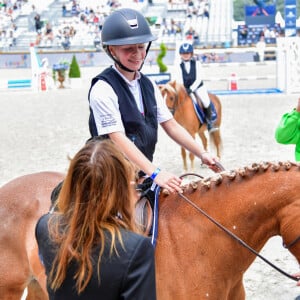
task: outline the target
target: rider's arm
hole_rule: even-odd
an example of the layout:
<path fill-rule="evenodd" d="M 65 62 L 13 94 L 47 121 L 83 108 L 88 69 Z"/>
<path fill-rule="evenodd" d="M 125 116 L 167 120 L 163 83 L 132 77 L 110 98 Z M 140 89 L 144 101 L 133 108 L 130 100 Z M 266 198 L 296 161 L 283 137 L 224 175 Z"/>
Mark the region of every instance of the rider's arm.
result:
<path fill-rule="evenodd" d="M 207 165 L 213 170 L 217 172 L 221 170 L 217 167 L 215 163 L 219 160 L 218 159 L 202 148 L 192 137 L 187 131 L 185 128 L 184 128 L 179 124 L 177 122 L 174 118 L 171 119 L 165 122 L 161 123 L 161 125 L 168 135 L 177 143 L 184 148 L 191 152 L 196 156 L 201 159 L 203 163 Z"/>
<path fill-rule="evenodd" d="M 179 177 L 172 174 L 166 171 L 162 170 L 157 173 L 157 168 L 152 162 L 147 159 L 141 151 L 137 148 L 133 142 L 128 139 L 124 133 L 120 132 L 114 132 L 109 134 L 109 136 L 114 143 L 118 145 L 118 146 L 127 158 L 136 165 L 139 169 L 144 171 L 150 178 L 154 174 L 154 179 L 155 183 L 162 187 L 167 189 L 171 192 L 177 191 L 181 192 L 180 183 L 181 185 L 181 180 Z"/>
<path fill-rule="evenodd" d="M 191 91 L 194 92 L 196 91 L 202 82 L 203 80 L 203 72 L 201 64 L 201 62 L 197 60 L 196 63 L 196 79 L 192 85 L 190 87 Z"/>
<path fill-rule="evenodd" d="M 300 139 L 300 100 L 299 98 L 297 108 L 288 113 L 285 113 L 282 117 L 279 124 L 278 125 L 275 132 L 275 138 L 278 143 L 287 144 L 297 144 Z"/>

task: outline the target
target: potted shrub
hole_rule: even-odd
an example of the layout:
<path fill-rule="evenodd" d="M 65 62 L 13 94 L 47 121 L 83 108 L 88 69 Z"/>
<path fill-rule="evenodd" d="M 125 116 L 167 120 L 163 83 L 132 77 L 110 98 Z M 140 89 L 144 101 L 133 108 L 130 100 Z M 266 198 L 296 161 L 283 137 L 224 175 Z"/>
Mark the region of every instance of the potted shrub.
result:
<path fill-rule="evenodd" d="M 53 79 L 55 83 L 56 81 L 56 79 L 60 82 L 59 88 L 63 88 L 65 87 L 63 83 L 64 83 L 66 75 L 66 70 L 68 70 L 69 66 L 69 65 L 68 61 L 62 60 L 60 60 L 58 64 L 54 64 L 52 69 L 53 71 Z M 58 74 L 58 78 L 56 78 L 56 72 Z"/>
<path fill-rule="evenodd" d="M 75 55 L 73 55 L 71 63 L 69 69 L 69 74 L 68 72 L 71 87 L 75 88 L 77 87 L 81 87 L 81 73 L 80 68 Z"/>

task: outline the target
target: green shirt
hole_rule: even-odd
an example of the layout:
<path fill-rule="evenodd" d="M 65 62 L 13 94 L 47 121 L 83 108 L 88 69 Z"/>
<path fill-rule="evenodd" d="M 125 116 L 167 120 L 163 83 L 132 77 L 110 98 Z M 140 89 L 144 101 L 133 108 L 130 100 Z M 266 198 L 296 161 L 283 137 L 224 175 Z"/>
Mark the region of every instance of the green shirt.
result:
<path fill-rule="evenodd" d="M 300 112 L 299 112 L 294 109 L 294 110 L 289 113 L 287 113 L 283 115 L 279 124 L 276 129 L 275 134 L 275 138 L 278 143 L 285 144 L 294 144 L 296 145 L 295 150 L 295 157 L 296 161 L 300 161 Z"/>

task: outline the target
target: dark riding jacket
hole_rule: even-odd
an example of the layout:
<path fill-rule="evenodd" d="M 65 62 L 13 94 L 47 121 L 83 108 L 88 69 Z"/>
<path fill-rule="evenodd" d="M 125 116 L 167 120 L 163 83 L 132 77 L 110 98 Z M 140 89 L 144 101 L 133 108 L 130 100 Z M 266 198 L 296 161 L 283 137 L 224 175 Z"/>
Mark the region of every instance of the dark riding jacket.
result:
<path fill-rule="evenodd" d="M 117 241 L 116 247 L 119 255 L 114 254 L 110 256 L 110 243 L 106 244 L 100 265 L 100 282 L 98 279 L 97 270 L 97 265 L 100 248 L 97 244 L 91 252 L 93 267 L 93 272 L 92 277 L 86 288 L 80 295 L 76 292 L 74 276 L 76 268 L 75 262 L 71 262 L 68 266 L 67 270 L 66 277 L 59 289 L 53 292 L 47 281 L 47 288 L 50 300 L 64 300 L 68 299 L 77 300 L 97 300 L 101 299 L 110 300 L 131 300 L 135 299 L 140 300 L 156 300 L 156 294 L 155 271 L 154 249 L 149 238 L 134 233 L 125 229 L 121 229 L 121 233 L 123 241 L 124 247 Z M 52 267 L 57 250 L 56 245 L 51 241 L 48 228 L 48 222 L 51 214 L 46 214 L 41 217 L 36 226 L 36 239 L 38 243 L 40 257 L 45 267 L 46 275 L 48 276 Z M 106 240 L 110 242 L 110 234 L 106 232 Z"/>
<path fill-rule="evenodd" d="M 187 91 L 189 91 L 190 88 L 195 81 L 196 79 L 197 74 L 196 73 L 196 63 L 195 59 L 191 59 L 190 62 L 190 71 L 188 74 L 183 61 L 180 65 L 182 72 L 183 83 Z M 201 87 L 203 85 L 203 81 L 201 81 L 201 82 L 197 88 Z"/>
<path fill-rule="evenodd" d="M 101 73 L 92 79 L 92 81 L 89 93 L 89 102 L 90 100 L 90 92 L 95 83 L 99 80 L 103 80 L 110 84 L 118 97 L 119 108 L 126 135 L 149 160 L 152 161 L 157 141 L 158 124 L 157 119 L 157 105 L 154 92 L 154 88 L 151 81 L 142 73 L 139 81 L 141 89 L 144 108 L 144 115 L 141 114 L 138 108 L 134 97 L 130 91 L 128 86 L 124 79 L 111 67 L 106 69 Z M 90 107 L 89 127 L 92 138 L 99 135 L 104 138 L 108 138 L 108 135 L 101 135 L 97 129 L 94 117 L 94 113 Z"/>

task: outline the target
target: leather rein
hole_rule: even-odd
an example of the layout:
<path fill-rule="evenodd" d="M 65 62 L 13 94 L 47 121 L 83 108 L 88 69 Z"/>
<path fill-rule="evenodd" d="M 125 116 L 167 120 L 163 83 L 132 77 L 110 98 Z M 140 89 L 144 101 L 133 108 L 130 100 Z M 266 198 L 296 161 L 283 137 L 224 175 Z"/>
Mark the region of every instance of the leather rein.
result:
<path fill-rule="evenodd" d="M 172 107 L 168 107 L 169 111 L 174 115 L 176 110 L 177 109 L 179 104 L 178 105 L 179 101 L 179 96 L 177 90 L 172 86 L 168 84 L 165 84 L 169 86 L 167 87 L 165 87 L 166 94 L 163 96 L 165 100 L 165 97 L 167 97 L 167 94 L 172 93 L 174 93 L 174 98 L 173 105 Z"/>
<path fill-rule="evenodd" d="M 231 237 L 248 250 L 264 261 L 266 263 L 276 270 L 290 279 L 294 280 L 295 281 L 299 281 L 300 279 L 300 275 L 299 277 L 295 277 L 289 274 L 278 267 L 261 255 L 255 250 L 251 247 L 245 242 L 228 229 L 221 224 L 213 218 L 202 209 L 193 202 L 182 193 L 178 193 L 180 197 L 184 200 L 190 205 L 207 218 L 218 227 L 228 234 Z M 299 236 L 292 242 L 287 245 L 283 244 L 284 248 L 288 249 L 294 245 L 300 240 L 300 236 Z M 198 174 L 194 173 L 186 173 L 180 176 L 180 178 L 181 178 L 189 176 L 195 176 L 200 178 L 203 179 L 204 177 Z M 224 168 L 220 163 L 216 163 L 221 170 L 225 170 Z"/>

